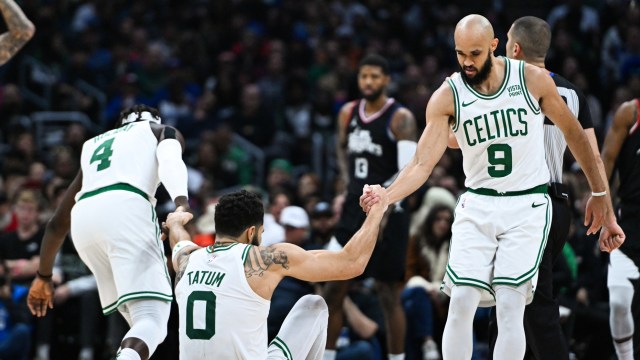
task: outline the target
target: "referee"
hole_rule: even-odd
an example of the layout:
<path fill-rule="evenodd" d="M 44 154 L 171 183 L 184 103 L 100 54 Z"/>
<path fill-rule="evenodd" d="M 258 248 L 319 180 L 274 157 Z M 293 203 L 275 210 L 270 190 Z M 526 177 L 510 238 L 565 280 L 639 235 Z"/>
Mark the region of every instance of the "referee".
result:
<path fill-rule="evenodd" d="M 524 321 L 528 352 L 537 360 L 565 360 L 569 358 L 568 347 L 560 326 L 558 301 L 553 296 L 552 284 L 553 280 L 552 266 L 564 247 L 568 235 L 571 218 L 567 187 L 562 182 L 563 158 L 567 144 L 562 132 L 549 119 L 545 117 L 545 155 L 551 177 L 549 191 L 552 202 L 553 216 L 547 244 L 539 269 L 539 275 L 534 300 L 525 308 Z M 513 24 L 507 35 L 506 54 L 509 58 L 521 60 L 541 68 L 545 68 L 544 60 L 550 45 L 551 33 L 549 25 L 542 19 L 530 16 L 518 18 Z M 580 122 L 588 138 L 597 160 L 600 160 L 596 138 L 588 105 L 585 96 L 568 80 L 557 74 L 549 72 L 568 107 Z M 491 359 L 498 331 L 496 321 L 492 320 L 490 324 L 490 353 Z M 601 160 L 598 164 L 602 178 L 606 179 Z"/>

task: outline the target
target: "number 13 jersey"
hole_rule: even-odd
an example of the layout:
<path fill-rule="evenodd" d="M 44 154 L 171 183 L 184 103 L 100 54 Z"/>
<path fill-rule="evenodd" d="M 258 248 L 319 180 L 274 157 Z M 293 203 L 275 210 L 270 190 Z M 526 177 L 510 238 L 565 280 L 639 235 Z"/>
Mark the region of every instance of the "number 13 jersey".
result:
<path fill-rule="evenodd" d="M 144 192 L 153 203 L 156 190 L 160 183 L 158 175 L 158 162 L 156 156 L 158 141 L 152 130 L 148 121 L 141 121 L 127 124 L 99 135 L 86 141 L 83 145 L 81 156 L 81 165 L 83 176 L 82 187 L 76 196 L 76 201 L 85 193 L 119 183 L 126 183 Z"/>
<path fill-rule="evenodd" d="M 463 166 L 466 177 L 465 186 L 472 189 L 484 188 L 502 192 L 527 190 L 542 184 L 548 183 L 550 175 L 545 161 L 544 138 L 544 117 L 537 101 L 528 91 L 524 76 L 524 62 L 500 57 L 497 61 L 505 61 L 505 73 L 503 82 L 497 92 L 491 95 L 485 95 L 478 92 L 465 82 L 459 73 L 455 73 L 448 81 L 454 95 L 455 111 L 455 123 L 452 127 L 463 155 Z"/>
<path fill-rule="evenodd" d="M 348 122 L 347 129 L 348 133 L 347 146 L 349 169 L 349 182 L 348 193 L 361 195 L 364 184 L 383 184 L 398 172 L 397 161 L 397 144 L 390 127 L 392 117 L 396 110 L 401 107 L 393 98 L 389 98 L 383 107 L 377 112 L 369 116 L 365 115 L 365 100 L 359 100 L 355 104 Z"/>

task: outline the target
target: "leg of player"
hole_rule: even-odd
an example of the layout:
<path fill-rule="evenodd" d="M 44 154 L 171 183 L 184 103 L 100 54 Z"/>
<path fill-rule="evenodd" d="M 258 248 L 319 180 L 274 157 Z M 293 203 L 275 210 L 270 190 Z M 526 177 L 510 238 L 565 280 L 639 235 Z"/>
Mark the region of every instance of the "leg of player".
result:
<path fill-rule="evenodd" d="M 392 283 L 377 281 L 377 287 L 378 295 L 380 299 L 387 329 L 388 342 L 389 346 L 389 360 L 403 360 L 405 351 L 404 346 L 406 327 L 406 321 L 404 311 L 401 300 L 401 295 L 404 285 L 401 283 Z"/>
<path fill-rule="evenodd" d="M 117 355 L 116 359 L 121 360 L 147 360 L 154 352 L 159 344 L 165 339 L 167 332 L 166 328 L 170 312 L 171 303 L 157 300 L 133 300 L 124 304 L 127 308 L 131 321 L 132 326 L 125 336 L 121 344 L 121 348 Z"/>
<path fill-rule="evenodd" d="M 322 297 L 315 295 L 306 295 L 299 299 L 286 317 L 278 334 L 272 341 L 268 349 L 267 360 L 284 360 L 297 359 L 322 360 L 327 340 L 328 310 L 327 305 Z"/>
<path fill-rule="evenodd" d="M 451 290 L 451 297 L 447 319 L 443 335 L 443 352 L 442 354 L 444 359 L 471 359 L 473 344 L 472 337 L 473 331 L 472 329 L 474 316 L 481 298 L 481 291 L 475 287 L 467 286 L 454 286 Z"/>
<path fill-rule="evenodd" d="M 634 291 L 633 287 L 613 286 L 609 288 L 610 318 L 610 326 L 615 349 L 618 359 L 623 360 L 629 360 L 633 359 L 633 341 L 634 325 L 631 311 L 631 307 Z"/>
<path fill-rule="evenodd" d="M 496 341 L 494 352 L 494 360 L 520 359 L 524 357 L 526 349 L 526 342 L 523 324 L 523 319 L 526 302 L 526 298 L 525 293 L 530 285 L 526 284 L 518 288 L 507 286 L 496 286 L 496 312 L 499 332 Z"/>

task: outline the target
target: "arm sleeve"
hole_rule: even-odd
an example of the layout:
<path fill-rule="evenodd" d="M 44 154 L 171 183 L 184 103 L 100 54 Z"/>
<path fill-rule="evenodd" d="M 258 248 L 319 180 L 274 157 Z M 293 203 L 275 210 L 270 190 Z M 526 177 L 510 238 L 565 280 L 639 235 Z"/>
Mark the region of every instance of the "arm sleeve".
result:
<path fill-rule="evenodd" d="M 416 151 L 417 147 L 417 142 L 409 140 L 399 140 L 397 143 L 397 149 L 398 159 L 397 157 L 398 165 L 398 169 L 401 170 L 410 162 L 414 155 Z"/>
<path fill-rule="evenodd" d="M 159 143 L 156 151 L 156 155 L 158 162 L 158 175 L 162 183 L 173 200 L 180 196 L 188 197 L 187 182 L 187 169 L 185 164 L 182 159 L 182 148 L 177 139 L 164 139 Z"/>

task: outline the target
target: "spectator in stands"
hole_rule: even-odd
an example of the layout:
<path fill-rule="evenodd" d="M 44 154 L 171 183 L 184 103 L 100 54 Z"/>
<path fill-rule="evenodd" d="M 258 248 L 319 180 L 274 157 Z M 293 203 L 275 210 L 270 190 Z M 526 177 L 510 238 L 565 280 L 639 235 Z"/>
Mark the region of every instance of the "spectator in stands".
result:
<path fill-rule="evenodd" d="M 29 323 L 29 313 L 26 307 L 26 295 L 29 289 L 23 286 L 12 284 L 10 272 L 3 261 L 0 261 L 0 358 L 7 360 L 27 360 L 29 355 L 31 338 L 31 331 Z"/>
<path fill-rule="evenodd" d="M 264 231 L 262 235 L 262 245 L 265 246 L 284 241 L 285 236 L 284 227 L 280 224 L 282 210 L 291 204 L 291 195 L 285 188 L 276 188 L 269 193 L 267 211 L 264 217 Z"/>

